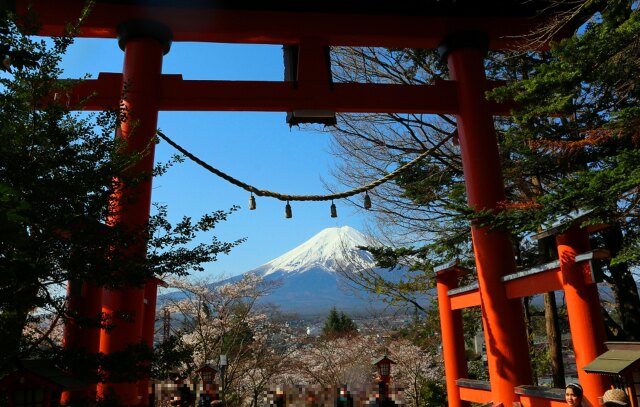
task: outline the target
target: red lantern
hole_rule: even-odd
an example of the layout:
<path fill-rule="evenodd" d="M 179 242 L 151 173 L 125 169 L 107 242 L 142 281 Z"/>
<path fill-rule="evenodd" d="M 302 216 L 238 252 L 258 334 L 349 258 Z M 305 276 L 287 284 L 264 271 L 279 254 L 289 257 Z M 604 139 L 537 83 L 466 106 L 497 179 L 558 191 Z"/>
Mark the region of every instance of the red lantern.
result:
<path fill-rule="evenodd" d="M 376 366 L 378 375 L 381 381 L 388 383 L 391 375 L 391 365 L 397 363 L 387 357 L 385 354 L 384 356 L 374 361 L 373 364 Z"/>
<path fill-rule="evenodd" d="M 216 388 L 214 382 L 216 373 L 219 369 L 217 367 L 211 364 L 205 364 L 199 369 L 195 372 L 200 376 L 202 380 L 204 393 L 205 393 L 211 397 L 215 395 Z"/>

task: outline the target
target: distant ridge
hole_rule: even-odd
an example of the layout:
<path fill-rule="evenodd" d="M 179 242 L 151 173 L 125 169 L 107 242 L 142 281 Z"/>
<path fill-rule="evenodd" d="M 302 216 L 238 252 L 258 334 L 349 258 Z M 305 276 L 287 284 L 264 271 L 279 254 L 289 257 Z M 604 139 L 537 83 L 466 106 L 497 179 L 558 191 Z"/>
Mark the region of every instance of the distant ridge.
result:
<path fill-rule="evenodd" d="M 370 253 L 357 247 L 377 245 L 376 243 L 357 230 L 349 226 L 343 226 L 324 229 L 297 247 L 256 268 L 241 274 L 213 284 L 215 286 L 240 280 L 245 274 L 252 273 L 263 277 L 266 283 L 274 282 L 277 287 L 260 301 L 278 306 L 282 311 L 307 316 L 325 315 L 333 307 L 354 315 L 367 313 L 373 310 L 380 311 L 388 307 L 380 298 L 362 289 L 354 289 L 346 280 L 343 273 L 357 273 L 364 269 L 375 268 L 375 263 Z M 403 270 L 396 270 L 394 274 L 385 273 L 385 277 L 394 279 L 404 275 Z M 165 294 L 175 299 L 175 294 Z"/>
<path fill-rule="evenodd" d="M 345 272 L 357 273 L 364 268 L 375 268 L 375 263 L 371 254 L 367 251 L 358 249 L 359 246 L 367 246 L 377 244 L 359 231 L 349 226 L 326 228 L 295 248 L 272 260 L 248 272 L 262 276 L 266 282 L 278 282 L 279 287 L 263 300 L 278 306 L 282 311 L 297 313 L 303 315 L 324 315 L 333 307 L 354 314 L 365 313 L 373 309 L 380 310 L 388 306 L 381 299 L 361 289 L 357 290 L 349 286 L 343 274 Z M 242 274 L 233 278 L 241 278 Z"/>

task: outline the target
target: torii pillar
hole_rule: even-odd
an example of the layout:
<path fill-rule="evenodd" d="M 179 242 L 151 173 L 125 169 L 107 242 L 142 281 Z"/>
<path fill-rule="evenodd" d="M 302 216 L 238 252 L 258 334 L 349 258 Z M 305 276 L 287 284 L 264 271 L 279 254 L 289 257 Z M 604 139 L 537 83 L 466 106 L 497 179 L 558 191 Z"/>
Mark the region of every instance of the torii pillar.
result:
<path fill-rule="evenodd" d="M 458 287 L 458 278 L 460 269 L 457 265 L 451 266 L 446 265 L 433 270 L 436 272 L 436 281 L 440 319 L 443 357 L 445 370 L 448 405 L 450 407 L 469 407 L 470 403 L 465 401 L 461 400 L 459 389 L 456 382 L 460 378 L 466 378 L 468 374 L 468 370 L 465 349 L 462 316 L 461 310 L 453 310 L 448 292 Z"/>
<path fill-rule="evenodd" d="M 68 281 L 67 292 L 67 299 L 68 309 L 72 317 L 65 323 L 63 341 L 63 348 L 69 352 L 77 351 L 89 354 L 97 354 L 100 346 L 100 330 L 98 326 L 87 326 L 83 319 L 100 319 L 103 289 L 90 281 Z M 90 383 L 79 388 L 63 391 L 61 397 L 61 404 L 63 405 L 76 402 L 95 397 L 95 383 Z"/>
<path fill-rule="evenodd" d="M 578 378 L 584 389 L 584 396 L 593 406 L 597 405 L 598 399 L 607 389 L 610 385 L 608 378 L 601 375 L 588 374 L 582 369 L 589 363 L 606 351 L 606 333 L 600 305 L 600 300 L 596 283 L 584 281 L 587 277 L 591 278 L 594 271 L 585 268 L 589 267 L 588 263 L 576 264 L 575 259 L 577 254 L 584 253 L 590 250 L 589 235 L 587 228 L 582 228 L 577 223 L 556 237 L 556 242 L 570 328 Z"/>
<path fill-rule="evenodd" d="M 454 33 L 445 38 L 438 50 L 448 64 L 450 79 L 457 82 L 458 110 L 456 117 L 467 196 L 469 206 L 478 211 L 490 209 L 498 212 L 500 203 L 506 200 L 496 135 L 492 115 L 485 96 L 487 82 L 485 74 L 484 59 L 488 45 L 488 38 L 485 33 L 473 31 Z M 523 308 L 521 300 L 507 298 L 502 276 L 515 272 L 516 268 L 514 252 L 509 232 L 502 230 L 492 230 L 472 224 L 471 228 L 477 272 L 493 405 L 511 406 L 517 400 L 514 391 L 515 386 L 532 383 L 532 378 Z"/>
<path fill-rule="evenodd" d="M 149 20 L 131 20 L 118 25 L 118 39 L 120 47 L 124 50 L 123 91 L 122 101 L 127 119 L 121 125 L 117 135 L 125 141 L 125 151 L 142 154 L 141 158 L 131 170 L 133 174 L 148 174 L 148 178 L 137 182 L 135 186 L 123 188 L 117 191 L 112 202 L 115 214 L 109 223 L 122 225 L 135 231 L 147 224 L 149 218 L 151 202 L 151 175 L 154 164 L 155 137 L 157 128 L 158 110 L 158 94 L 160 87 L 163 55 L 169 51 L 172 39 L 171 31 L 165 25 Z M 147 338 L 149 320 L 145 325 L 145 287 L 128 287 L 115 290 L 104 290 L 102 311 L 111 317 L 114 328 L 110 331 L 101 331 L 100 351 L 106 354 L 123 351 L 129 346 L 144 343 L 152 343 L 152 338 Z M 124 405 L 147 404 L 147 393 L 139 394 L 140 383 L 118 382 L 109 382 L 98 385 L 98 396 L 106 397 L 112 389 Z M 146 242 L 143 241 L 135 247 L 126 249 L 128 256 L 146 256 Z M 147 308 L 155 310 L 155 295 L 147 295 Z M 156 287 L 156 283 L 151 281 L 146 284 L 148 292 Z M 150 313 L 146 311 L 148 320 Z"/>

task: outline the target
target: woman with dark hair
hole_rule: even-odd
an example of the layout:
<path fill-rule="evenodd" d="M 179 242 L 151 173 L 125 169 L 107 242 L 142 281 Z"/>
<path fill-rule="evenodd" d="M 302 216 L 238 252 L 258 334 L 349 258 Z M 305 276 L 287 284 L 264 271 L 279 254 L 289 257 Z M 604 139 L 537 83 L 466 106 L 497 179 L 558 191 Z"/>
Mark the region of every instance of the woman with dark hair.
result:
<path fill-rule="evenodd" d="M 565 388 L 565 398 L 566 402 L 569 407 L 582 407 L 583 393 L 583 389 L 581 385 L 577 383 L 568 383 Z"/>

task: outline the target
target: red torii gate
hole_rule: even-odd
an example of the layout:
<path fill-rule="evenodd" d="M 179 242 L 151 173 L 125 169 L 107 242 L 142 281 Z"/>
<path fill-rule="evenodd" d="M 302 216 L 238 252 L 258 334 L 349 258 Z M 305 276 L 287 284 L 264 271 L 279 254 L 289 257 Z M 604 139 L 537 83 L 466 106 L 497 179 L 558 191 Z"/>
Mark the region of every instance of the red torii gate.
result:
<path fill-rule="evenodd" d="M 576 219 L 570 219 L 567 224 L 551 228 L 537 235 L 537 239 L 554 239 L 559 259 L 500 277 L 507 298 L 517 300 L 524 297 L 560 290 L 564 291 L 578 378 L 584 389 L 584 396 L 594 407 L 607 387 L 608 381 L 600 375 L 589 375 L 582 369 L 605 350 L 605 331 L 600 309 L 600 304 L 593 261 L 609 257 L 606 250 L 591 250 L 588 235 L 608 226 L 596 225 L 581 229 L 580 224 L 586 217 L 581 216 Z M 482 382 L 466 380 L 467 372 L 463 334 L 461 309 L 478 306 L 485 312 L 484 298 L 486 294 L 477 283 L 462 288 L 458 286 L 458 277 L 469 272 L 453 263 L 436 268 L 436 277 L 442 336 L 443 343 L 449 344 L 452 350 L 444 354 L 448 395 L 455 394 L 458 400 L 449 399 L 450 406 L 461 406 L 464 400 L 485 404 L 493 399 L 496 394 L 482 386 Z M 561 407 L 567 405 L 564 396 L 559 400 L 546 396 L 541 388 L 520 384 L 514 390 L 519 396 L 519 402 L 526 407 Z M 487 354 L 495 344 L 487 344 Z"/>
<path fill-rule="evenodd" d="M 159 110 L 227 111 L 304 111 L 437 113 L 456 115 L 469 206 L 478 209 L 497 209 L 505 196 L 492 115 L 508 113 L 506 107 L 485 101 L 484 92 L 498 84 L 486 81 L 483 63 L 486 49 L 508 49 L 516 45 L 516 39 L 532 30 L 544 19 L 536 14 L 542 2 L 531 1 L 521 4 L 508 0 L 495 0 L 490 6 L 470 0 L 424 2 L 420 5 L 358 2 L 354 5 L 338 1 L 303 4 L 287 1 L 269 5 L 259 1 L 248 1 L 233 5 L 213 0 L 97 1 L 81 30 L 80 37 L 117 38 L 124 53 L 123 74 L 102 74 L 96 79 L 83 82 L 70 97 L 72 101 L 95 94 L 84 108 L 98 110 L 117 106 L 123 100 L 131 118 L 118 131 L 132 151 L 143 151 L 155 135 Z M 514 391 L 516 386 L 531 383 L 531 371 L 521 301 L 509 296 L 502 279 L 516 270 L 509 234 L 471 226 L 479 284 L 478 288 L 487 348 L 492 399 L 495 404 L 509 405 L 519 400 Z M 180 75 L 162 75 L 162 58 L 169 50 L 172 41 L 278 44 L 298 47 L 296 82 L 224 81 L 201 81 L 183 80 Z M 331 84 L 326 46 L 360 46 L 438 48 L 449 65 L 450 79 L 425 86 L 343 83 Z M 144 289 L 105 290 L 85 281 L 80 290 L 70 286 L 70 306 L 86 315 L 94 315 L 101 310 L 113 316 L 116 325 L 111 332 L 79 332 L 77 327 L 69 326 L 65 335 L 65 346 L 110 354 L 142 340 L 152 343 L 157 281 L 149 281 Z M 66 22 L 79 15 L 83 3 L 78 0 L 52 1 L 34 0 L 34 8 L 42 25 L 41 35 L 60 35 Z M 124 193 L 136 195 L 135 203 L 116 221 L 133 226 L 145 223 L 149 215 L 152 185 L 150 181 Z M 126 405 L 146 404 L 147 381 L 136 383 L 108 383 L 97 387 L 100 396 L 111 387 Z M 443 342 L 445 360 L 460 360 L 457 338 Z M 447 384 L 467 374 L 446 362 Z M 137 171 L 150 171 L 153 165 L 153 150 L 138 164 Z M 457 388 L 449 387 L 449 401 L 452 406 L 464 405 Z M 16 0 L 17 12 L 25 12 L 29 0 Z M 140 122 L 133 135 L 129 123 Z M 122 89 L 127 83 L 127 98 L 122 100 Z M 144 247 L 139 247 L 134 255 L 144 256 Z"/>

